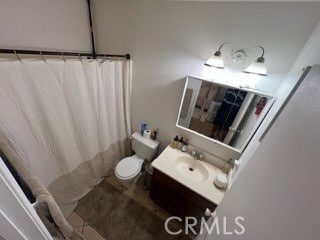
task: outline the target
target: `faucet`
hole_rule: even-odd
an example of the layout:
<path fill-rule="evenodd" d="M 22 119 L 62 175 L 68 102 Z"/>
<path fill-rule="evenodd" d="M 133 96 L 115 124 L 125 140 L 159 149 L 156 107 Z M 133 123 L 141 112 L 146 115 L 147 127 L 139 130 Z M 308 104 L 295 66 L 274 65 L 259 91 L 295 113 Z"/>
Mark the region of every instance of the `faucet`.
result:
<path fill-rule="evenodd" d="M 191 152 L 191 156 L 195 159 L 193 160 L 199 160 L 203 159 L 203 154 L 200 152 L 194 150 Z"/>

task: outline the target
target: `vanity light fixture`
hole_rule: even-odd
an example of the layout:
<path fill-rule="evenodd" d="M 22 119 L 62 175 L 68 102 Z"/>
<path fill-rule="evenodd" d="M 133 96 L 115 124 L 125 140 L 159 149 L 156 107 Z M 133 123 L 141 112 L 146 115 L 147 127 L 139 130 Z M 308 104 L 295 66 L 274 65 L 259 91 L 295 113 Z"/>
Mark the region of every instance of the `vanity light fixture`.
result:
<path fill-rule="evenodd" d="M 264 55 L 265 51 L 263 47 L 261 46 L 256 46 L 258 47 L 254 47 L 251 51 L 258 48 L 262 50 L 262 55 L 249 65 L 243 72 L 247 73 L 251 73 L 260 75 L 265 76 L 267 75 L 267 68 L 265 62 Z M 211 67 L 215 67 L 217 68 L 224 69 L 224 65 L 225 65 L 222 55 L 221 50 L 223 46 L 228 43 L 224 43 L 220 45 L 219 49 L 215 52 L 213 56 L 212 56 L 206 61 L 204 65 Z M 239 50 L 230 54 L 233 55 L 239 52 L 244 53 L 242 54 L 246 59 L 246 53 L 242 50 Z"/>
<path fill-rule="evenodd" d="M 221 52 L 222 47 L 227 43 L 222 43 L 224 44 L 221 44 L 219 48 L 214 54 L 214 55 L 209 58 L 204 65 L 211 67 L 214 67 L 222 69 L 224 68 L 224 63 Z"/>
<path fill-rule="evenodd" d="M 243 71 L 246 73 L 251 73 L 260 75 L 265 76 L 267 75 L 267 68 L 265 62 L 264 55 L 265 51 L 263 47 L 262 46 L 258 46 L 252 49 L 260 48 L 262 51 L 262 55 L 258 58 L 252 63 Z"/>

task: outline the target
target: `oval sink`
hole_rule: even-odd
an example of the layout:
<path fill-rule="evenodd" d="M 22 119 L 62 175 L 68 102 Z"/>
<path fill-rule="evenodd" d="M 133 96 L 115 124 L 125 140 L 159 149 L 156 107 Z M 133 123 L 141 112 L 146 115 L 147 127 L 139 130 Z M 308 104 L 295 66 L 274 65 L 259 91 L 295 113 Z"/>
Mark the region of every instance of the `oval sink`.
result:
<path fill-rule="evenodd" d="M 207 180 L 209 176 L 209 172 L 208 171 L 199 161 L 195 160 L 191 157 L 187 156 L 182 156 L 177 158 L 176 157 L 175 166 L 176 168 L 180 174 L 193 181 L 200 182 Z"/>

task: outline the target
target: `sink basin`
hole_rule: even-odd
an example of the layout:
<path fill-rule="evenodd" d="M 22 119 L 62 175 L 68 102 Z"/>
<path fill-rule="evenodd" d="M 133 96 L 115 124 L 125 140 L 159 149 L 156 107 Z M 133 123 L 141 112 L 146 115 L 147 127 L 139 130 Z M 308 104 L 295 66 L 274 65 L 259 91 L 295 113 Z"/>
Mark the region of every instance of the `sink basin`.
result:
<path fill-rule="evenodd" d="M 178 171 L 180 174 L 193 181 L 198 182 L 202 182 L 208 179 L 209 175 L 209 173 L 207 169 L 198 161 L 189 156 L 181 156 L 176 158 L 175 163 L 175 167 Z"/>

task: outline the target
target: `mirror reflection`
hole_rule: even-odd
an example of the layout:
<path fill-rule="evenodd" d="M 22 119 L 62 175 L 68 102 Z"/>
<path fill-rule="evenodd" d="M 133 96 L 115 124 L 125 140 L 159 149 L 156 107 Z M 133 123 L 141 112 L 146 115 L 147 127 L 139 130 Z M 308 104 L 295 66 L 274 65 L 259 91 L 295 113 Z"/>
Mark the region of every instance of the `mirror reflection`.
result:
<path fill-rule="evenodd" d="M 255 93 L 251 91 L 207 81 L 191 77 L 188 77 L 181 105 L 177 123 L 178 126 L 188 129 L 215 140 L 228 145 L 239 150 L 243 149 L 251 138 L 270 107 L 272 102 L 272 97 L 265 94 Z"/>

